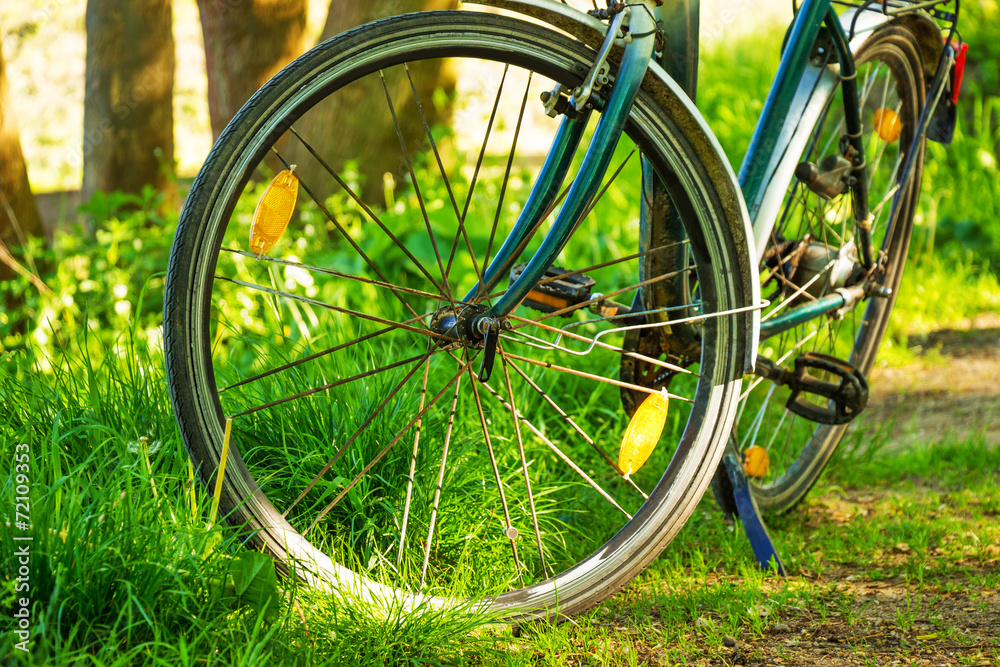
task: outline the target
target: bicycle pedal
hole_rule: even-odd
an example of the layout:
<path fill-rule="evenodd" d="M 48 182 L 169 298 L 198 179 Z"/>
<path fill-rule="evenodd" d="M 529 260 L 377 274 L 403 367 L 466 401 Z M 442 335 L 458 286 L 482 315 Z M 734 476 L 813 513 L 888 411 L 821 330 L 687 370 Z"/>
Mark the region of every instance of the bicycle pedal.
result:
<path fill-rule="evenodd" d="M 521 304 L 544 313 L 552 313 L 590 300 L 592 290 L 596 283 L 592 278 L 582 274 L 566 275 L 572 273 L 565 268 L 553 266 L 546 271 L 543 277 L 531 290 Z M 513 284 L 523 272 L 528 263 L 520 263 L 513 267 L 510 274 L 510 283 Z M 573 311 L 562 314 L 565 317 L 570 317 Z"/>
<path fill-rule="evenodd" d="M 787 384 L 792 392 L 786 404 L 788 410 L 811 421 L 823 424 L 836 425 L 848 423 L 865 409 L 868 398 L 868 387 L 866 379 L 859 369 L 850 362 L 828 355 L 817 353 L 807 353 L 796 358 L 793 372 L 785 371 L 782 384 Z M 803 394 L 814 394 L 829 400 L 826 406 L 808 401 Z M 829 381 L 811 375 L 810 371 L 824 372 L 836 377 L 837 381 Z"/>

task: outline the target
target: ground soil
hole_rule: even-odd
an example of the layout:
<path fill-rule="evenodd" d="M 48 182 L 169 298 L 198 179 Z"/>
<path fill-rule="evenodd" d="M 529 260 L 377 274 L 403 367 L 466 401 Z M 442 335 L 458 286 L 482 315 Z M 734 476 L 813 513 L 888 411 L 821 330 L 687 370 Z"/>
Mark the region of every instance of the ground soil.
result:
<path fill-rule="evenodd" d="M 762 640 L 721 649 L 717 664 L 808 665 L 815 667 L 866 665 L 1000 665 L 1000 591 L 983 591 L 972 600 L 967 589 L 940 594 L 928 612 L 915 619 L 908 633 L 899 629 L 898 614 L 905 614 L 914 592 L 901 581 L 866 581 L 847 568 L 835 566 L 823 573 L 823 578 L 855 596 L 853 625 L 836 613 L 821 622 L 810 612 L 789 610 Z M 889 450 L 903 451 L 907 446 L 980 436 L 991 445 L 1000 445 L 1000 316 L 992 314 L 967 322 L 964 326 L 909 338 L 909 346 L 918 358 L 902 366 L 877 368 L 872 374 L 870 405 L 856 427 L 870 432 L 882 429 Z M 843 500 L 858 507 L 878 501 L 867 491 L 849 492 Z M 818 503 L 809 508 L 810 520 L 821 520 L 826 505 Z M 985 567 L 1000 568 L 1000 559 Z"/>
<path fill-rule="evenodd" d="M 946 577 L 920 591 L 915 581 L 907 582 L 902 575 L 890 580 L 874 580 L 858 574 L 857 568 L 833 563 L 811 582 L 830 591 L 825 605 L 811 604 L 809 609 L 790 607 L 778 610 L 763 638 L 742 641 L 724 651 L 708 664 L 729 665 L 807 665 L 814 667 L 869 665 L 949 665 L 1000 666 L 1000 590 L 972 590 L 968 582 L 976 575 L 1000 570 L 1000 548 L 993 547 L 997 553 L 987 561 L 971 558 L 960 561 L 951 580 Z M 892 492 L 863 489 L 839 494 L 832 501 L 822 498 L 809 502 L 805 526 L 843 520 L 845 507 L 861 515 L 884 511 Z M 910 556 L 906 543 L 879 558 L 901 562 Z M 928 569 L 941 565 L 947 546 L 934 548 L 927 564 Z M 849 613 L 842 607 L 844 598 L 851 599 Z"/>
<path fill-rule="evenodd" d="M 991 445 L 1000 444 L 1000 314 L 987 314 L 966 322 L 964 326 L 911 337 L 908 344 L 918 357 L 912 362 L 901 366 L 875 368 L 870 379 L 871 392 L 868 410 L 858 418 L 857 428 L 862 428 L 873 436 L 881 430 L 891 449 L 898 450 L 917 443 L 938 443 L 953 438 L 961 440 L 978 435 Z"/>
<path fill-rule="evenodd" d="M 841 592 L 854 596 L 852 617 L 848 618 L 831 607 L 824 620 L 815 609 L 785 607 L 773 621 L 763 636 L 751 639 L 737 638 L 734 646 L 718 646 L 713 657 L 693 660 L 693 664 L 712 665 L 758 665 L 832 667 L 899 665 L 963 665 L 981 667 L 1000 665 L 1000 591 L 984 591 L 971 600 L 967 591 L 924 591 L 922 611 L 911 618 L 913 624 L 904 631 L 900 626 L 900 616 L 906 618 L 917 601 L 912 588 L 901 581 L 870 581 L 854 577 L 848 569 L 824 571 L 823 579 Z M 660 659 L 654 654 L 647 657 L 648 665 L 674 664 Z"/>
<path fill-rule="evenodd" d="M 639 622 L 624 615 L 607 616 L 591 623 L 613 631 L 603 647 L 608 653 L 625 648 L 624 637 L 628 637 L 627 658 L 602 661 L 592 642 L 574 642 L 579 653 L 562 656 L 568 665 L 588 666 L 602 664 L 671 667 L 688 664 L 709 667 L 747 666 L 828 667 L 937 666 L 996 667 L 1000 664 L 1000 590 L 971 592 L 962 586 L 967 578 L 926 588 L 919 594 L 900 577 L 892 580 L 868 580 L 849 568 L 833 567 L 809 583 L 829 591 L 824 600 L 812 600 L 807 607 L 790 605 L 770 610 L 763 635 L 740 634 L 709 646 L 698 630 L 688 631 L 686 645 L 696 647 L 680 657 L 671 649 L 672 639 L 657 644 L 655 637 L 674 637 L 677 629 L 661 621 L 656 610 Z M 738 575 L 712 575 L 700 585 L 725 587 L 742 585 L 743 579 Z M 964 562 L 966 576 L 978 568 L 1000 569 L 1000 557 L 984 563 Z M 846 501 L 863 505 L 880 499 L 847 494 Z M 767 580 L 764 586 L 775 590 L 788 584 L 780 580 Z M 539 651 L 537 664 L 546 664 L 546 656 Z M 843 599 L 852 599 L 846 612 Z M 819 503 L 816 518 L 824 511 Z"/>
<path fill-rule="evenodd" d="M 615 615 L 609 623 L 597 622 L 640 640 L 631 642 L 635 653 L 620 663 L 667 667 L 685 664 L 716 667 L 742 666 L 836 667 L 933 665 L 979 667 L 1000 667 L 1000 590 L 974 589 L 969 583 L 1000 572 L 1000 544 L 990 545 L 988 559 L 967 556 L 956 562 L 945 555 L 951 548 L 946 537 L 943 545 L 930 549 L 925 565 L 929 569 L 946 568 L 953 574 L 935 578 L 936 584 L 922 587 L 902 575 L 884 580 L 860 574 L 857 566 L 827 562 L 821 576 L 801 571 L 791 580 L 765 579 L 763 588 L 776 592 L 789 586 L 809 587 L 815 596 L 807 603 L 760 608 L 765 629 L 762 636 L 747 631 L 735 637 L 726 637 L 717 645 L 708 645 L 698 630 L 688 631 L 686 644 L 697 647 L 681 663 L 670 649 L 670 641 L 655 645 L 648 637 L 669 637 L 677 630 L 661 623 L 656 610 L 640 623 L 624 615 Z M 885 512 L 896 503 L 892 489 L 860 489 L 809 499 L 801 516 L 807 529 Z M 700 585 L 730 588 L 743 585 L 742 574 L 711 575 Z M 901 544 L 878 558 L 899 564 L 912 555 L 909 545 Z M 580 661 L 566 664 L 591 665 L 586 648 Z"/>

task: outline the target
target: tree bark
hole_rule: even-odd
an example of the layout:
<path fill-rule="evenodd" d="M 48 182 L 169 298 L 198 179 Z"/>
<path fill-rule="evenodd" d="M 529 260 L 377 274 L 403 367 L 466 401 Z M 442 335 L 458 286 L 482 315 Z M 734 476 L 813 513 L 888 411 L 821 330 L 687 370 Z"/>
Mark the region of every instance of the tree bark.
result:
<path fill-rule="evenodd" d="M 174 167 L 173 114 L 172 100 L 175 54 L 171 23 L 171 0 L 88 0 L 86 12 L 87 45 L 83 156 L 84 170 L 82 194 L 85 202 L 97 191 L 121 190 L 128 193 L 138 193 L 149 183 L 159 190 L 168 190 Z"/>
<path fill-rule="evenodd" d="M 31 191 L 17 127 L 9 102 L 8 84 L 2 50 L 0 47 L 0 196 L 0 250 L 4 258 L 11 259 L 4 250 L 23 245 L 29 237 L 39 237 L 43 235 L 43 228 L 35 200 Z M 14 277 L 14 269 L 6 262 L 0 261 L 0 281 Z"/>
<path fill-rule="evenodd" d="M 210 118 L 214 139 L 218 138 L 227 124 L 249 98 L 269 79 L 286 64 L 303 52 L 303 38 L 306 22 L 307 0 L 198 0 L 205 46 Z"/>
<path fill-rule="evenodd" d="M 347 160 L 356 159 L 362 184 L 362 197 L 370 204 L 383 204 L 383 177 L 387 173 L 397 177 L 406 172 L 405 161 L 387 105 L 383 88 L 378 76 L 368 76 L 344 89 L 312 110 L 295 125 L 297 129 L 334 169 L 341 169 Z M 388 0 L 377 2 L 358 2 L 354 0 L 332 0 L 321 37 L 321 41 L 362 24 L 378 19 L 414 11 L 455 9 L 458 0 Z M 392 97 L 408 151 L 412 152 L 421 146 L 426 134 L 405 74 L 400 67 L 385 70 L 386 85 Z M 417 91 L 430 124 L 442 122 L 449 116 L 449 109 L 435 109 L 431 99 L 434 89 L 439 87 L 449 91 L 454 88 L 454 76 L 439 59 L 411 64 L 410 68 Z M 297 163 L 299 175 L 319 196 L 328 196 L 335 189 L 325 169 L 315 161 L 301 145 L 293 140 L 287 144 L 291 162 Z"/>

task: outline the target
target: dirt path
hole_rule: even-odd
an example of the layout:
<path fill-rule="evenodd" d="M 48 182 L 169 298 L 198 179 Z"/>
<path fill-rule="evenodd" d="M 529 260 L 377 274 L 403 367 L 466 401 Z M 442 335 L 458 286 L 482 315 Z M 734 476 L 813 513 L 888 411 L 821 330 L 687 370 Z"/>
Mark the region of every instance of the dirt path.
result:
<path fill-rule="evenodd" d="M 973 546 L 956 547 L 954 541 L 962 537 L 952 532 L 928 547 L 924 567 L 935 582 L 925 587 L 904 575 L 871 578 L 872 569 L 829 560 L 821 576 L 806 572 L 801 575 L 819 598 L 801 607 L 789 604 L 775 609 L 763 637 L 741 639 L 732 646 L 718 647 L 716 657 L 698 664 L 715 665 L 779 665 L 787 667 L 842 667 L 924 665 L 991 667 L 1000 666 L 1000 592 L 995 587 L 979 588 L 975 582 L 991 580 L 1000 567 L 1000 543 L 986 545 L 978 557 Z M 893 512 L 899 500 L 891 490 L 858 489 L 811 498 L 802 514 L 806 528 L 817 529 L 830 522 L 844 526 L 854 522 L 875 526 L 880 520 L 875 517 Z M 886 569 L 914 558 L 916 554 L 908 544 L 902 543 L 876 556 L 876 562 Z M 768 580 L 765 585 L 776 592 L 789 585 L 786 581 Z M 726 579 L 740 586 L 741 577 L 729 574 Z M 947 554 L 958 551 L 964 554 L 960 559 Z M 914 497 L 922 493 L 919 488 L 909 493 Z"/>
<path fill-rule="evenodd" d="M 903 631 L 898 620 L 910 612 L 912 587 L 899 579 L 872 581 L 843 566 L 835 566 L 822 577 L 853 600 L 851 615 L 818 621 L 810 612 L 789 610 L 762 640 L 726 655 L 715 664 L 807 665 L 813 667 L 857 665 L 997 665 L 997 641 L 1000 631 L 1000 592 L 984 590 L 972 600 L 965 585 L 929 591 L 923 613 L 912 619 L 912 626 Z M 899 451 L 911 446 L 981 436 L 989 445 L 1000 445 L 1000 315 L 985 315 L 967 323 L 965 328 L 943 330 L 909 340 L 919 359 L 903 366 L 878 368 L 872 375 L 869 407 L 859 419 L 857 427 L 887 439 L 886 448 Z M 844 517 L 847 506 L 856 515 L 863 506 L 873 513 L 878 500 L 867 490 L 858 490 L 832 500 L 822 498 L 809 502 L 809 521 L 823 521 L 825 510 Z M 970 565 L 969 570 L 996 571 L 1000 561 L 995 559 L 984 564 Z M 905 554 L 887 555 L 902 558 Z"/>
<path fill-rule="evenodd" d="M 1000 543 L 988 545 L 988 557 L 947 562 L 950 534 L 928 550 L 927 572 L 934 572 L 935 585 L 924 588 L 902 575 L 882 579 L 854 563 L 827 561 L 821 576 L 805 572 L 797 585 L 814 586 L 821 600 L 777 609 L 763 636 L 744 637 L 710 649 L 691 664 L 722 666 L 841 667 L 931 665 L 1000 667 L 1000 592 L 994 588 L 976 589 L 975 581 L 991 581 L 1000 567 Z M 869 406 L 855 428 L 864 429 L 873 439 L 886 438 L 887 449 L 903 451 L 908 446 L 967 439 L 978 435 L 994 446 L 1000 445 L 1000 315 L 986 315 L 967 322 L 967 326 L 910 338 L 909 345 L 918 358 L 903 366 L 878 368 L 872 375 Z M 896 496 L 892 490 L 855 489 L 812 497 L 802 508 L 800 517 L 808 531 L 829 523 L 886 526 L 874 517 L 895 511 Z M 913 555 L 908 544 L 900 544 L 879 557 L 886 565 L 904 562 Z M 743 585 L 741 575 L 725 575 L 707 585 Z M 654 649 L 647 660 L 650 665 L 675 664 L 659 659 Z M 789 583 L 775 580 L 765 583 L 776 592 Z M 921 496 L 919 487 L 909 493 Z"/>
<path fill-rule="evenodd" d="M 869 407 L 858 419 L 858 427 L 888 438 L 889 449 L 900 449 L 919 443 L 934 443 L 952 438 L 964 439 L 980 434 L 988 444 L 1000 445 L 1000 315 L 977 316 L 965 329 L 949 329 L 910 339 L 910 346 L 921 355 L 916 362 L 899 367 L 877 368 L 872 374 Z"/>

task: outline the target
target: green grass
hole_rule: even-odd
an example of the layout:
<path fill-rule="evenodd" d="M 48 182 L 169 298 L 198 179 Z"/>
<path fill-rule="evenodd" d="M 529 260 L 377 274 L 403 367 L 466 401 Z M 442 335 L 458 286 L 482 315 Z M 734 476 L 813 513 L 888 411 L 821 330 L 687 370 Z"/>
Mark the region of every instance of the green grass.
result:
<path fill-rule="evenodd" d="M 221 527 L 208 528 L 210 499 L 198 484 L 192 500 L 187 460 L 173 424 L 159 360 L 125 334 L 117 343 L 118 356 L 108 355 L 99 365 L 73 351 L 49 363 L 56 369 L 48 377 L 30 369 L 21 355 L 7 355 L 0 371 L 0 390 L 14 407 L 0 421 L 5 457 L 13 457 L 14 443 L 29 442 L 32 528 L 30 589 L 33 664 L 74 664 L 84 656 L 93 665 L 156 664 L 331 664 L 438 663 L 460 664 L 474 656 L 490 655 L 490 646 L 468 635 L 484 619 L 462 609 L 411 615 L 399 609 L 374 611 L 358 601 L 334 600 L 285 580 L 278 608 L 264 614 L 249 600 L 233 596 L 222 583 L 230 563 L 244 551 L 235 535 Z M 23 663 L 25 655 L 15 651 L 10 616 L 4 614 L 0 661 Z M 0 527 L 4 554 L 13 554 L 15 529 L 7 523 Z M 16 579 L 4 577 L 2 593 L 5 608 L 13 609 Z M 3 500 L 13 505 L 13 470 L 4 485 Z M 148 468 L 139 439 L 148 438 Z"/>
<path fill-rule="evenodd" d="M 873 608 L 836 584 L 838 571 L 871 582 L 899 580 L 913 592 L 898 608 L 894 625 L 909 643 L 898 655 L 941 641 L 963 642 L 962 628 L 928 613 L 937 598 L 958 592 L 995 589 L 1000 582 L 989 568 L 1000 534 L 992 519 L 1000 508 L 997 452 L 973 440 L 931 447 L 891 458 L 876 452 L 845 452 L 807 505 L 771 526 L 792 577 L 784 582 L 756 571 L 744 539 L 726 527 L 708 500 L 666 552 L 622 594 L 571 624 L 523 626 L 518 636 L 471 631 L 482 619 L 461 610 L 445 613 L 377 615 L 355 601 L 334 601 L 286 582 L 279 615 L 272 623 L 248 608 L 213 596 L 211 581 L 225 561 L 241 550 L 228 534 L 205 530 L 207 497 L 198 489 L 198 514 L 190 510 L 186 465 L 175 434 L 147 428 L 169 416 L 151 358 L 128 341 L 121 341 L 134 363 L 106 362 L 93 375 L 61 376 L 42 385 L 24 387 L 8 366 L 0 377 L 5 392 L 23 405 L 3 420 L 4 440 L 47 443 L 33 450 L 35 535 L 32 607 L 34 623 L 47 631 L 34 637 L 34 664 L 72 664 L 87 654 L 90 664 L 343 664 L 580 664 L 641 664 L 652 655 L 675 665 L 716 658 L 724 636 L 736 637 L 749 653 L 782 623 L 794 626 L 800 642 L 823 636 L 826 627 L 843 624 L 857 633 L 858 650 L 863 652 Z M 132 442 L 145 434 L 154 443 L 150 476 Z M 138 402 L 161 407 L 133 418 Z M 8 554 L 13 548 L 7 528 L 0 537 Z M 85 372 L 85 360 L 63 359 Z M 9 632 L 0 655 L 11 656 Z M 207 552 L 204 543 L 222 539 Z"/>
<path fill-rule="evenodd" d="M 419 615 L 371 610 L 354 600 L 337 601 L 284 581 L 276 619 L 257 612 L 251 603 L 222 594 L 217 581 L 243 549 L 229 531 L 207 530 L 209 497 L 196 485 L 197 511 L 192 510 L 186 458 L 174 428 L 156 348 L 126 332 L 99 356 L 84 336 L 60 357 L 47 359 L 45 374 L 23 352 L 7 353 L 0 371 L 0 390 L 15 407 L 0 418 L 3 443 L 31 442 L 34 531 L 31 616 L 41 632 L 34 636 L 34 664 L 72 664 L 87 654 L 92 664 L 343 664 L 580 664 L 642 664 L 652 656 L 671 665 L 707 661 L 729 652 L 720 648 L 723 636 L 737 637 L 746 650 L 766 651 L 778 624 L 794 626 L 799 643 L 821 636 L 831 627 L 848 627 L 861 653 L 874 608 L 854 591 L 841 589 L 836 582 L 848 574 L 863 582 L 898 582 L 910 597 L 892 610 L 894 630 L 908 639 L 899 656 L 938 640 L 916 640 L 932 634 L 952 642 L 966 641 L 954 619 L 933 617 L 938 598 L 964 594 L 975 608 L 979 594 L 1000 584 L 992 563 L 1000 537 L 994 518 L 1000 509 L 1000 454 L 976 440 L 938 443 L 894 456 L 850 440 L 804 507 L 772 522 L 772 532 L 793 577 L 783 582 L 757 571 L 741 531 L 726 526 L 709 498 L 659 559 L 620 595 L 570 624 L 525 626 L 517 634 L 472 631 L 484 619 L 463 609 Z M 0 538 L 6 553 L 13 552 L 12 529 L 2 526 Z M 5 633 L 0 655 L 13 655 L 12 634 Z M 4 581 L 5 607 L 13 603 L 12 579 Z M 146 437 L 151 451 L 148 469 L 138 442 Z"/>

